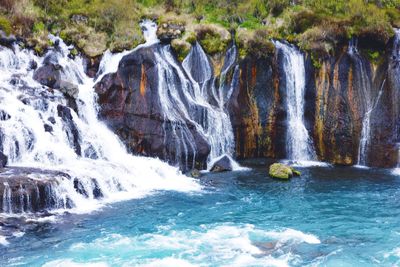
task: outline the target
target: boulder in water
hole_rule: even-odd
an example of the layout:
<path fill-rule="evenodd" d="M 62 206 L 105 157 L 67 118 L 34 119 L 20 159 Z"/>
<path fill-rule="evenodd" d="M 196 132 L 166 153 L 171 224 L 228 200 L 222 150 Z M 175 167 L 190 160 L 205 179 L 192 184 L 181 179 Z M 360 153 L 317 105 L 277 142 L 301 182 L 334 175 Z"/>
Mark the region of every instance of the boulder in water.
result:
<path fill-rule="evenodd" d="M 67 81 L 61 80 L 59 82 L 59 90 L 66 95 L 71 97 L 75 99 L 78 97 L 79 89 L 77 85 Z"/>
<path fill-rule="evenodd" d="M 289 166 L 279 163 L 273 163 L 269 168 L 269 173 L 270 177 L 278 179 L 287 180 L 292 177 L 295 176 L 299 176 L 302 174 L 290 166 Z"/>
<path fill-rule="evenodd" d="M 51 88 L 59 88 L 59 83 L 61 76 L 60 66 L 56 64 L 50 63 L 47 64 L 38 68 L 34 73 L 33 78 L 41 84 L 47 86 Z"/>
<path fill-rule="evenodd" d="M 193 169 L 191 170 L 187 173 L 185 174 L 188 176 L 194 178 L 199 178 L 201 175 L 200 171 L 197 169 Z"/>
<path fill-rule="evenodd" d="M 225 155 L 214 163 L 211 169 L 211 172 L 219 172 L 232 171 L 233 168 L 232 165 L 231 161 L 229 157 Z"/>
<path fill-rule="evenodd" d="M 7 164 L 8 160 L 8 157 L 1 152 L 0 153 L 0 168 L 4 168 Z"/>
<path fill-rule="evenodd" d="M 33 168 L 12 167 L 8 167 L 0 170 L 0 197 L 0 213 L 12 213 L 35 212 L 42 212 L 49 209 L 68 208 L 72 207 L 69 198 L 65 202 L 57 198 L 55 194 L 57 186 L 62 179 L 72 179 L 68 174 L 60 172 Z"/>

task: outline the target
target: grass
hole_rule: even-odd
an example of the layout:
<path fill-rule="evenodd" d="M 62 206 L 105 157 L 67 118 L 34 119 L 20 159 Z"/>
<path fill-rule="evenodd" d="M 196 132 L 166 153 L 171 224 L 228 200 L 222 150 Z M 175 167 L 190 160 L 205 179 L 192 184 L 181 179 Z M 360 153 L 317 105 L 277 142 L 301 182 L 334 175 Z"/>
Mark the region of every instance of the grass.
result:
<path fill-rule="evenodd" d="M 186 25 L 186 32 L 176 47 L 182 55 L 187 48 L 186 39 L 191 43 L 195 37 L 210 54 L 217 54 L 225 49 L 230 41 L 221 35 L 222 30 L 227 31 L 246 32 L 246 39 L 235 38 L 241 42 L 242 54 L 262 56 L 269 53 L 269 45 L 266 39 L 275 38 L 288 40 L 311 52 L 317 58 L 332 54 L 336 47 L 346 42 L 354 36 L 371 40 L 375 45 L 367 48 L 378 52 L 394 34 L 392 27 L 400 27 L 400 0 L 304 0 L 300 1 L 280 0 L 157 0 L 0 0 L 0 28 L 8 34 L 12 33 L 27 39 L 39 38 L 38 43 L 44 44 L 41 39 L 48 31 L 56 34 L 60 34 L 86 54 L 90 49 L 92 55 L 106 48 L 116 51 L 133 48 L 143 41 L 138 24 L 142 17 L 158 18 L 160 22 L 173 19 L 181 22 Z M 78 25 L 72 19 L 75 14 L 86 18 L 85 23 Z M 198 26 L 205 28 L 211 27 L 215 29 L 201 36 L 198 31 Z M 98 42 L 95 49 L 86 46 L 93 41 Z M 261 47 L 267 48 L 268 52 L 262 53 Z M 255 35 L 262 32 L 262 38 Z M 38 50 L 46 49 L 42 47 Z"/>

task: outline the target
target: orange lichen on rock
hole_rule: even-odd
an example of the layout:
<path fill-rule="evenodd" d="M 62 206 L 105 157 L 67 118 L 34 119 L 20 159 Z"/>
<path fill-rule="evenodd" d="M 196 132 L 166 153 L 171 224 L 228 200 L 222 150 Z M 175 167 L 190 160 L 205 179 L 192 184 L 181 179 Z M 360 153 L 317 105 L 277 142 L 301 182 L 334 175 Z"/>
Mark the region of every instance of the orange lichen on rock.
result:
<path fill-rule="evenodd" d="M 144 96 L 146 91 L 147 79 L 147 77 L 145 71 L 144 65 L 142 63 L 141 70 L 141 75 L 140 88 L 140 92 L 141 96 Z"/>

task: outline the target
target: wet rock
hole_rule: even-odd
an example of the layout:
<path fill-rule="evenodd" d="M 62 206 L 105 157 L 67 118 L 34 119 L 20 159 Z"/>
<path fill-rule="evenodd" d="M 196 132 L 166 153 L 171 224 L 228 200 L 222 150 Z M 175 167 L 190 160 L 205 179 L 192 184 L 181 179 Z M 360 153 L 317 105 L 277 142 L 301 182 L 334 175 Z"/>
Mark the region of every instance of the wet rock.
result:
<path fill-rule="evenodd" d="M 84 156 L 87 158 L 96 159 L 98 159 L 98 157 L 97 153 L 92 145 L 90 145 L 90 146 L 86 148 L 84 152 Z"/>
<path fill-rule="evenodd" d="M 7 164 L 8 160 L 8 157 L 1 152 L 0 153 L 0 168 L 4 168 Z"/>
<path fill-rule="evenodd" d="M 98 184 L 98 182 L 94 179 L 92 179 L 93 190 L 92 194 L 93 192 L 93 197 L 97 199 L 101 198 L 105 197 L 104 196 Z"/>
<path fill-rule="evenodd" d="M 89 196 L 87 192 L 82 184 L 79 180 L 80 179 L 75 178 L 73 182 L 74 183 L 74 187 L 76 191 L 77 192 L 82 195 L 86 197 L 87 199 Z"/>
<path fill-rule="evenodd" d="M 223 156 L 223 157 L 214 163 L 211 169 L 211 172 L 219 172 L 232 171 L 233 168 L 232 165 L 230 158 L 227 156 Z"/>
<path fill-rule="evenodd" d="M 74 23 L 78 23 L 87 24 L 88 22 L 88 17 L 85 16 L 80 14 L 75 14 L 71 16 L 71 21 L 76 22 Z"/>
<path fill-rule="evenodd" d="M 49 117 L 48 120 L 50 123 L 54 125 L 56 122 L 55 118 L 53 117 Z"/>
<path fill-rule="evenodd" d="M 101 56 L 93 57 L 91 58 L 84 55 L 83 56 L 85 68 L 85 72 L 89 77 L 94 78 L 98 72 L 101 59 Z"/>
<path fill-rule="evenodd" d="M 59 90 L 66 95 L 67 95 L 75 99 L 78 97 L 79 91 L 78 85 L 72 83 L 67 81 L 61 80 L 60 79 L 59 86 Z"/>
<path fill-rule="evenodd" d="M 270 177 L 284 180 L 287 180 L 293 176 L 293 172 L 291 167 L 280 163 L 273 163 L 269 168 L 269 175 Z"/>
<path fill-rule="evenodd" d="M 186 173 L 187 176 L 194 178 L 199 178 L 201 175 L 200 171 L 197 169 L 193 169 Z"/>
<path fill-rule="evenodd" d="M 98 102 L 100 106 L 100 118 L 106 122 L 122 140 L 131 153 L 161 158 L 172 164 L 178 164 L 185 171 L 194 168 L 205 168 L 207 158 L 210 151 L 210 146 L 203 135 L 199 133 L 193 123 L 183 117 L 184 122 L 177 123 L 166 120 L 159 96 L 159 86 L 158 82 L 159 70 L 155 55 L 163 47 L 162 43 L 151 46 L 141 48 L 122 58 L 119 65 L 117 73 L 106 74 L 100 82 L 95 85 L 95 90 L 99 97 Z M 176 72 L 172 78 L 177 83 L 175 87 L 179 94 L 183 93 Z M 187 134 L 193 138 L 190 145 L 181 143 L 186 141 L 181 137 Z M 183 148 L 185 144 L 188 151 L 176 149 L 178 147 Z M 194 161 L 196 166 L 190 166 Z"/>
<path fill-rule="evenodd" d="M 278 62 L 278 58 L 266 58 L 258 59 L 249 57 L 240 62 L 240 76 L 238 80 L 237 86 L 233 88 L 232 95 L 227 105 L 231 120 L 236 144 L 235 149 L 237 158 L 241 159 L 265 157 L 274 158 L 284 158 L 286 153 L 286 144 L 285 140 L 286 132 L 286 109 L 284 101 L 284 85 L 280 85 Z M 227 80 L 231 80 L 232 73 Z"/>
<path fill-rule="evenodd" d="M 29 64 L 29 70 L 36 70 L 38 66 L 37 62 L 35 60 L 31 60 Z"/>
<path fill-rule="evenodd" d="M 185 27 L 183 24 L 179 23 L 169 22 L 164 22 L 157 30 L 157 35 L 160 40 L 160 41 L 169 43 L 170 42 L 174 39 L 180 38 L 185 31 Z"/>
<path fill-rule="evenodd" d="M 17 41 L 16 37 L 12 35 L 8 36 L 4 31 L 0 30 L 0 45 L 8 48 L 13 49 L 13 46 Z"/>
<path fill-rule="evenodd" d="M 0 110 L 0 121 L 5 121 L 10 119 L 11 117 L 8 113 L 3 110 Z"/>
<path fill-rule="evenodd" d="M 34 73 L 34 74 L 33 78 L 41 84 L 47 86 L 51 88 L 59 88 L 59 84 L 61 77 L 61 75 L 60 66 L 56 64 L 50 63 L 48 63 L 38 68 Z"/>
<path fill-rule="evenodd" d="M 78 129 L 74 121 L 71 113 L 71 109 L 67 107 L 62 105 L 58 105 L 57 108 L 58 115 L 63 121 L 65 127 L 64 127 L 68 138 L 71 144 L 72 144 L 77 155 L 81 156 L 80 136 L 79 133 Z"/>
<path fill-rule="evenodd" d="M 44 124 L 45 133 L 46 132 L 51 132 L 49 133 L 53 132 L 53 127 L 47 124 Z"/>
<path fill-rule="evenodd" d="M 0 170 L 0 198 L 0 213 L 40 212 L 45 210 L 52 209 L 63 208 L 63 201 L 57 198 L 55 189 L 61 179 L 70 179 L 70 175 L 60 172 L 31 168 L 12 167 L 6 168 Z"/>

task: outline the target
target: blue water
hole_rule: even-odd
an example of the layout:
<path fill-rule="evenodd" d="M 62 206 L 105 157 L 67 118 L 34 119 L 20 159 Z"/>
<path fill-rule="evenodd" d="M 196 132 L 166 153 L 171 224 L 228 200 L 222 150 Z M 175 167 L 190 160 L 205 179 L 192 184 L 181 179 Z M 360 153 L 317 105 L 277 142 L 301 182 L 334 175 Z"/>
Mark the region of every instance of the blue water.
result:
<path fill-rule="evenodd" d="M 204 187 L 203 192 L 187 194 L 172 192 L 160 192 L 146 198 L 113 204 L 91 214 L 76 215 L 68 214 L 58 217 L 58 222 L 48 223 L 31 223 L 22 237 L 8 238 L 8 246 L 0 245 L 0 266 L 19 265 L 30 266 L 71 266 L 90 263 L 100 266 L 302 266 L 389 266 L 400 265 L 400 178 L 385 170 L 327 167 L 301 169 L 303 175 L 288 182 L 282 182 L 268 178 L 263 162 L 252 162 L 252 171 L 206 175 L 200 181 Z"/>

